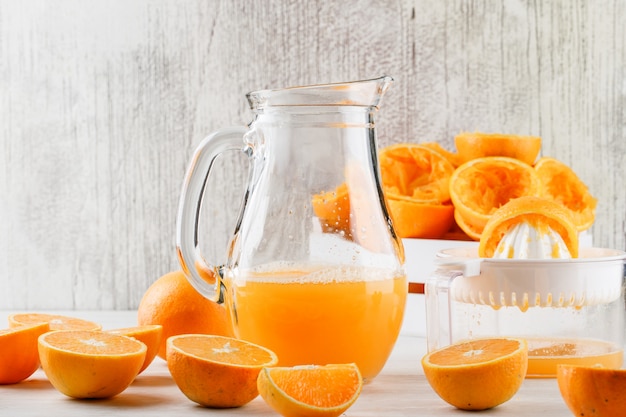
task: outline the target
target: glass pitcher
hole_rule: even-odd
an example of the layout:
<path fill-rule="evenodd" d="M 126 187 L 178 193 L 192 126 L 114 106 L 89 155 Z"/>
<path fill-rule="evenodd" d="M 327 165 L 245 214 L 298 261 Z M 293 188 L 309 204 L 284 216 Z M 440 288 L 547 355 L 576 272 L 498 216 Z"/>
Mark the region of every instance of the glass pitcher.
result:
<path fill-rule="evenodd" d="M 373 378 L 383 367 L 397 339 L 403 318 L 407 289 L 402 241 L 395 234 L 383 196 L 378 168 L 374 115 L 392 79 L 386 76 L 376 79 L 352 82 L 258 91 L 246 95 L 255 118 L 247 128 L 229 128 L 212 133 L 200 144 L 193 157 L 183 185 L 177 222 L 177 248 L 181 265 L 195 288 L 208 299 L 224 302 L 230 312 L 236 336 L 271 349 L 276 353 L 282 366 L 355 362 L 366 380 Z M 249 176 L 240 213 L 228 248 L 226 264 L 217 266 L 205 262 L 198 249 L 198 223 L 204 188 L 215 158 L 227 150 L 243 151 L 250 162 Z"/>

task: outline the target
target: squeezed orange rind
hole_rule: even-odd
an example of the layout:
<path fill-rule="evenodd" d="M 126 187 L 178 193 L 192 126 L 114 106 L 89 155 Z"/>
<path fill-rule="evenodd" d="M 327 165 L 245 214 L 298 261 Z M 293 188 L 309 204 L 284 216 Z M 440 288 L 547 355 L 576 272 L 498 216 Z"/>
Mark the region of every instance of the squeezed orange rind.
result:
<path fill-rule="evenodd" d="M 455 170 L 450 180 L 450 193 L 453 204 L 458 213 L 455 217 L 459 226 L 470 235 L 480 236 L 491 215 L 499 208 L 510 200 L 524 196 L 533 196 L 539 194 L 541 185 L 539 178 L 533 167 L 517 159 L 507 157 L 492 156 L 474 159 L 465 163 Z"/>
<path fill-rule="evenodd" d="M 571 168 L 562 162 L 552 158 L 544 157 L 538 160 L 534 168 L 538 175 L 542 184 L 542 191 L 541 195 L 558 202 L 568 209 L 571 213 L 575 224 L 579 232 L 589 229 L 593 224 L 595 220 L 595 211 L 597 204 L 597 200 L 593 197 L 584 183 Z"/>
<path fill-rule="evenodd" d="M 426 146 L 415 144 L 402 143 L 383 148 L 379 154 L 381 177 L 385 198 L 399 200 L 409 200 L 415 202 L 437 204 L 447 203 L 450 199 L 449 182 L 455 168 L 451 162 L 438 152 Z"/>
<path fill-rule="evenodd" d="M 540 137 L 496 133 L 466 132 L 462 132 L 455 137 L 455 144 L 460 161 L 464 163 L 474 159 L 490 156 L 501 156 L 514 158 L 530 165 L 534 164 L 541 149 L 541 145 L 542 141 Z"/>
<path fill-rule="evenodd" d="M 533 196 L 525 196 L 510 201 L 495 212 L 488 221 L 481 235 L 478 251 L 480 257 L 489 258 L 493 257 L 499 243 L 509 230 L 525 221 L 539 231 L 547 232 L 548 227 L 561 236 L 572 258 L 578 257 L 578 233 L 570 213 L 565 207 L 554 201 L 545 198 Z"/>

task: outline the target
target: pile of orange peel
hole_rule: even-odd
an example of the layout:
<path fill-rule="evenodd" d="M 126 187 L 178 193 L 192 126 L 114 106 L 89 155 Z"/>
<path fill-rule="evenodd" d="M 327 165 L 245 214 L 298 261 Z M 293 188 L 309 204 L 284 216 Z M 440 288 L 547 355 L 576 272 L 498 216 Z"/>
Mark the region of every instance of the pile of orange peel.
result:
<path fill-rule="evenodd" d="M 398 143 L 379 150 L 380 172 L 384 195 L 396 234 L 402 238 L 480 240 L 494 214 L 510 201 L 522 198 L 504 217 L 500 214 L 497 221 L 503 222 L 522 213 L 553 218 L 555 204 L 559 205 L 559 221 L 565 222 L 570 233 L 572 229 L 579 233 L 590 228 L 594 222 L 597 202 L 586 185 L 568 165 L 552 157 L 539 157 L 542 141 L 540 137 L 493 133 L 463 133 L 454 137 L 455 151 L 446 149 L 436 142 L 412 143 Z M 348 184 L 344 183 L 335 189 L 313 197 L 313 207 L 325 232 L 350 235 L 350 192 Z M 493 225 L 489 230 L 499 229 Z"/>
<path fill-rule="evenodd" d="M 474 133 L 461 133 L 455 137 L 456 152 L 448 151 L 435 142 L 417 144 L 405 143 L 397 144 L 381 149 L 379 155 L 383 188 L 396 231 L 402 238 L 430 238 L 435 239 L 464 237 L 479 241 L 489 221 L 499 209 L 512 200 L 524 197 L 536 197 L 520 210 L 536 213 L 553 210 L 553 202 L 562 207 L 567 221 L 571 221 L 578 233 L 591 227 L 595 219 L 596 200 L 590 193 L 588 188 L 570 167 L 555 158 L 545 157 L 538 158 L 541 147 L 541 137 L 500 134 Z"/>

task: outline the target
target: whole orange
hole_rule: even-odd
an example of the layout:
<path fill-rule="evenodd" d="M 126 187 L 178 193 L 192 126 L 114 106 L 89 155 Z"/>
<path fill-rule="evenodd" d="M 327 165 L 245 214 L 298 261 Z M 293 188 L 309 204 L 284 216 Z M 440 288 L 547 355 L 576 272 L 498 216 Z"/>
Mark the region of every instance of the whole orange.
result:
<path fill-rule="evenodd" d="M 222 305 L 207 299 L 193 288 L 182 271 L 173 271 L 162 276 L 148 288 L 139 304 L 138 313 L 138 325 L 150 325 L 157 324 L 163 326 L 163 334 L 158 353 L 159 357 L 166 359 L 166 341 L 171 336 L 190 333 L 197 334 L 211 334 L 225 336 L 233 336 L 232 327 L 226 309 Z"/>

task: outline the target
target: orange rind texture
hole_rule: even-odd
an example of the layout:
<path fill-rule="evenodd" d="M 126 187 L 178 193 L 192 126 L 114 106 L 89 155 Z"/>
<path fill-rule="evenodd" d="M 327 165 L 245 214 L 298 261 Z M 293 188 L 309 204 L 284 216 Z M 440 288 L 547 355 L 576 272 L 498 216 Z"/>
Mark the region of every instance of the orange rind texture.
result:
<path fill-rule="evenodd" d="M 566 405 L 575 416 L 615 417 L 624 415 L 626 408 L 626 369 L 610 369 L 597 366 L 582 366 L 559 364 L 557 368 L 557 381 L 560 393 Z"/>

